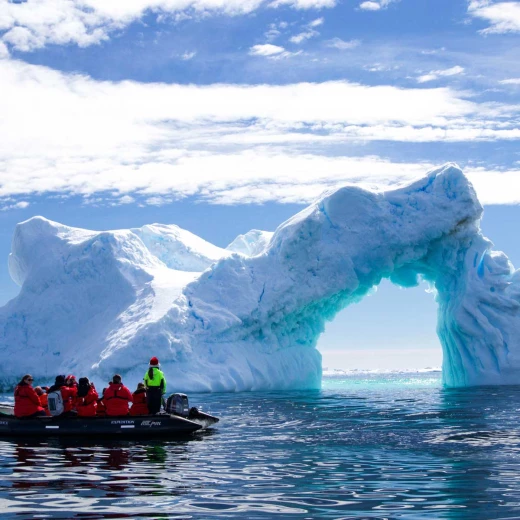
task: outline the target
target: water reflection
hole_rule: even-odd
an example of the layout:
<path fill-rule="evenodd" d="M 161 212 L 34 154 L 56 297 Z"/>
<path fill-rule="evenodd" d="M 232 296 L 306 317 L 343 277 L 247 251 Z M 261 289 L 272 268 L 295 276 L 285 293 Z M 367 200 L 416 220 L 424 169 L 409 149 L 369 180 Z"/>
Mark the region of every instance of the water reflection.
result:
<path fill-rule="evenodd" d="M 0 442 L 0 502 L 4 518 L 46 514 L 54 518 L 175 517 L 207 518 L 216 514 L 226 518 L 395 518 L 470 519 L 515 517 L 520 507 L 520 476 L 518 411 L 520 407 L 520 388 L 449 390 L 416 381 L 400 382 L 337 385 L 323 391 L 250 394 L 218 394 L 203 397 L 215 415 L 222 417 L 218 429 L 178 441 L 96 441 Z"/>
<path fill-rule="evenodd" d="M 179 487 L 174 484 L 183 480 L 175 476 L 176 466 L 182 472 L 182 464 L 189 462 L 188 441 L 161 444 L 160 442 L 136 443 L 129 441 L 112 441 L 97 443 L 82 440 L 68 441 L 53 440 L 48 442 L 1 442 L 0 447 L 0 457 L 3 463 L 1 509 L 3 518 L 9 515 L 36 514 L 70 518 L 90 513 L 98 514 L 88 518 L 101 518 L 116 514 L 120 517 L 158 514 L 151 496 L 180 496 L 189 490 L 189 483 L 183 482 Z"/>

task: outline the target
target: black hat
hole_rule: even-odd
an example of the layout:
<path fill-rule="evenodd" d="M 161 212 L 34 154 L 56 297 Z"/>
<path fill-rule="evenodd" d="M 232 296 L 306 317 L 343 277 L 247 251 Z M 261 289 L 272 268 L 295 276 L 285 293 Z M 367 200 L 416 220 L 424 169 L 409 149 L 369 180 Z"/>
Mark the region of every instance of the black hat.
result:
<path fill-rule="evenodd" d="M 55 379 L 55 385 L 64 385 L 66 380 L 65 375 L 57 375 Z"/>

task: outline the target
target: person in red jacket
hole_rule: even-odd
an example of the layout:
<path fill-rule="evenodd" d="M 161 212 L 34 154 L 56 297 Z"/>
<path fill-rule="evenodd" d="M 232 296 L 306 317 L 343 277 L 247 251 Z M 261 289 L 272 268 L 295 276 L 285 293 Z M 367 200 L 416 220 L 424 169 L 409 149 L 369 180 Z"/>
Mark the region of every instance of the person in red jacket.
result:
<path fill-rule="evenodd" d="M 130 410 L 130 415 L 134 416 L 139 415 L 148 415 L 149 413 L 147 402 L 147 396 L 146 389 L 144 383 L 138 383 L 136 391 L 132 394 L 133 398 L 133 404 Z"/>
<path fill-rule="evenodd" d="M 55 391 L 60 390 L 64 406 L 64 410 L 60 417 L 75 416 L 78 414 L 73 408 L 77 394 L 77 386 L 68 387 L 66 384 L 66 379 L 64 375 L 58 375 L 55 379 L 55 384 L 50 387 L 48 391 L 48 394 Z"/>
<path fill-rule="evenodd" d="M 78 387 L 78 383 L 75 376 L 71 374 L 70 374 L 68 375 L 67 375 L 65 380 L 65 384 L 68 388 L 77 390 L 76 391 L 76 395 L 71 396 L 70 400 L 71 402 L 71 409 L 74 410 L 76 409 L 76 399 Z"/>
<path fill-rule="evenodd" d="M 109 416 L 128 415 L 129 411 L 128 404 L 133 402 L 133 398 L 131 392 L 126 386 L 122 384 L 122 380 L 121 375 L 117 374 L 112 377 L 112 382 L 109 383 L 109 387 L 105 390 L 103 400 L 106 407 L 106 414 Z"/>
<path fill-rule="evenodd" d="M 15 402 L 14 411 L 15 416 L 19 418 L 25 417 L 26 418 L 31 417 L 44 416 L 46 415 L 44 410 L 40 403 L 39 397 L 32 386 L 33 379 L 30 374 L 26 374 L 21 380 L 16 387 L 14 393 Z"/>
<path fill-rule="evenodd" d="M 106 389 L 106 387 L 102 389 L 102 393 L 100 397 L 98 398 L 97 405 L 96 415 L 99 416 L 106 416 L 106 408 L 104 400 L 104 396 Z"/>
<path fill-rule="evenodd" d="M 48 397 L 46 392 L 47 392 L 48 387 L 42 387 L 38 386 L 34 388 L 34 389 L 39 398 L 40 404 L 43 408 L 47 416 L 51 415 L 48 408 Z"/>
<path fill-rule="evenodd" d="M 79 417 L 92 417 L 96 415 L 97 407 L 98 394 L 93 383 L 91 383 L 87 377 L 84 377 L 79 379 L 78 391 L 76 399 L 76 409 Z"/>

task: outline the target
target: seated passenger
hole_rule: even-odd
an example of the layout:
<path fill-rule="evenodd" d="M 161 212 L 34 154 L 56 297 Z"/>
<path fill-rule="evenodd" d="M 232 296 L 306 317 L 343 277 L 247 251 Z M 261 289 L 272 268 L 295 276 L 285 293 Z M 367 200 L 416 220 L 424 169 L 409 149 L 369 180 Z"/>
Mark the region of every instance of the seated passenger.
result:
<path fill-rule="evenodd" d="M 146 390 L 144 383 L 138 383 L 136 391 L 132 394 L 133 398 L 133 404 L 130 410 L 130 415 L 134 416 L 137 415 L 148 415 L 147 397 Z"/>
<path fill-rule="evenodd" d="M 66 379 L 64 375 L 58 375 L 55 380 L 55 384 L 50 387 L 48 391 L 48 400 L 51 393 L 56 392 L 60 392 L 63 403 L 63 412 L 58 415 L 63 417 L 67 417 L 76 416 L 77 412 L 72 409 L 77 393 L 77 388 L 74 386 L 70 387 L 66 386 Z M 51 415 L 54 415 L 52 409 L 50 409 Z"/>
<path fill-rule="evenodd" d="M 15 403 L 14 408 L 14 415 L 19 418 L 25 418 L 41 416 L 45 416 L 45 412 L 42 406 L 41 406 L 39 398 L 32 386 L 33 379 L 30 374 L 26 374 L 17 385 L 14 392 Z"/>
<path fill-rule="evenodd" d="M 120 375 L 116 374 L 113 377 L 112 382 L 109 383 L 109 387 L 105 390 L 103 399 L 106 407 L 106 414 L 109 416 L 128 415 L 129 411 L 128 407 L 133 401 L 132 395 L 130 391 L 126 386 L 122 384 L 122 379 Z"/>
<path fill-rule="evenodd" d="M 91 383 L 87 377 L 84 377 L 79 379 L 78 391 L 76 399 L 76 409 L 79 417 L 92 417 L 96 415 L 97 407 L 98 394 L 93 383 Z"/>
<path fill-rule="evenodd" d="M 106 387 L 102 389 L 102 392 L 100 397 L 98 397 L 97 404 L 97 408 L 96 415 L 99 416 L 106 416 L 106 406 L 104 400 L 104 398 L 105 392 L 107 388 Z"/>
<path fill-rule="evenodd" d="M 78 390 L 78 383 L 75 376 L 71 374 L 67 375 L 65 380 L 65 384 L 68 388 L 72 388 Z M 76 396 L 71 397 L 71 408 L 76 411 Z"/>
<path fill-rule="evenodd" d="M 42 387 L 38 386 L 34 388 L 34 389 L 39 398 L 40 404 L 43 408 L 47 416 L 51 416 L 50 415 L 48 408 L 47 387 Z"/>

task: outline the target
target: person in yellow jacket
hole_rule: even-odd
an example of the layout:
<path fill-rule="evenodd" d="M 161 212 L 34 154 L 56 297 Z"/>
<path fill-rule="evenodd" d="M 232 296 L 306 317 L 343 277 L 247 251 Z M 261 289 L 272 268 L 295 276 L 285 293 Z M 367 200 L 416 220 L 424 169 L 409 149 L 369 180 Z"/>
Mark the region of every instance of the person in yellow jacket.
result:
<path fill-rule="evenodd" d="M 164 375 L 160 368 L 159 359 L 155 356 L 150 359 L 149 367 L 144 377 L 144 381 L 147 391 L 147 405 L 150 414 L 157 414 L 160 410 L 162 401 L 162 397 L 166 391 L 166 380 Z"/>

